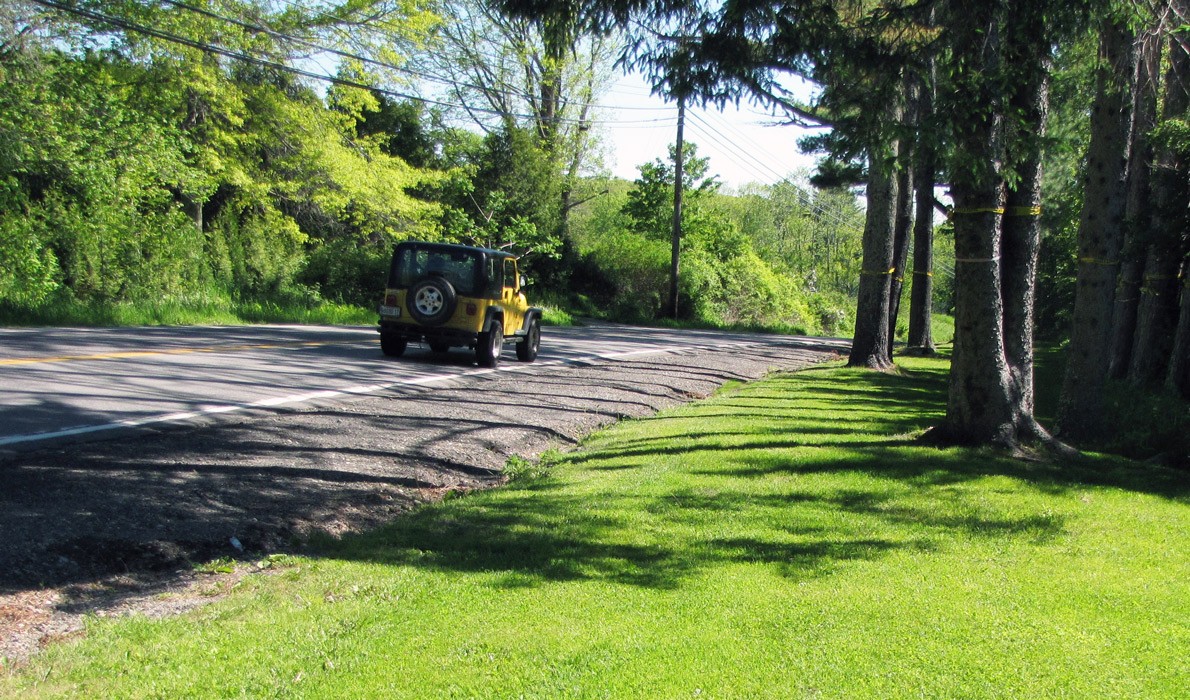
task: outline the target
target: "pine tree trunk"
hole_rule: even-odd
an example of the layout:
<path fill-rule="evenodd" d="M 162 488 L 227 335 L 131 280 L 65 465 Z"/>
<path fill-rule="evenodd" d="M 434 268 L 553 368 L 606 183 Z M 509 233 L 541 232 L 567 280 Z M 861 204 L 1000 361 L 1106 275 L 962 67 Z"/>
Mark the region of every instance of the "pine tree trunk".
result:
<path fill-rule="evenodd" d="M 1181 293 L 1179 318 L 1174 340 L 1167 379 L 1167 386 L 1172 390 L 1180 394 L 1183 398 L 1190 399 L 1190 258 L 1183 261 L 1182 269 L 1183 283 Z"/>
<path fill-rule="evenodd" d="M 1126 248 L 1122 255 L 1121 268 L 1117 285 L 1115 305 L 1112 323 L 1112 336 L 1109 356 L 1108 377 L 1112 379 L 1123 379 L 1128 375 L 1132 358 L 1132 349 L 1136 334 L 1144 265 L 1144 261 L 1135 257 L 1136 253 Z M 1133 163 L 1146 169 L 1143 164 Z"/>
<path fill-rule="evenodd" d="M 1088 149 L 1084 203 L 1078 231 L 1078 274 L 1067 368 L 1059 407 L 1059 422 L 1062 432 L 1077 439 L 1092 436 L 1101 429 L 1104 384 L 1107 376 L 1116 281 L 1123 238 L 1123 224 L 1131 107 L 1130 91 L 1134 57 L 1132 32 L 1122 23 L 1111 22 L 1103 27 L 1101 38 L 1097 90 L 1091 113 L 1091 139 Z"/>
<path fill-rule="evenodd" d="M 933 144 L 933 135 L 927 135 L 919 126 L 919 138 L 915 152 L 915 165 L 914 182 L 916 191 L 913 239 L 913 267 L 912 272 L 908 344 L 909 348 L 920 354 L 933 354 L 935 350 L 932 337 L 932 309 L 934 202 L 934 185 L 937 173 L 936 153 Z M 919 86 L 917 108 L 919 125 L 927 122 L 933 113 L 934 62 L 931 58 L 928 80 Z"/>
<path fill-rule="evenodd" d="M 951 167 L 956 265 L 955 278 L 955 333 L 944 434 L 957 441 L 1016 445 L 1018 412 L 1004 346 L 1000 264 L 1000 220 L 1004 202 L 1001 166 L 1004 159 L 1003 101 L 985 77 L 999 74 L 1001 57 L 1000 9 L 994 4 L 954 3 L 949 19 L 955 58 L 953 98 L 962 112 L 955 115 L 954 136 L 955 155 Z"/>
<path fill-rule="evenodd" d="M 911 164 L 912 150 L 908 145 L 908 139 L 901 139 L 899 156 L 900 166 L 896 174 L 897 185 L 896 210 L 894 220 L 892 273 L 890 283 L 889 321 L 888 326 L 888 341 L 889 363 L 893 362 L 891 354 L 895 343 L 896 329 L 909 254 L 911 239 L 910 233 L 913 221 L 913 188 Z"/>
<path fill-rule="evenodd" d="M 1003 277 L 1004 325 L 1006 356 L 1019 398 L 1022 416 L 1032 417 L 1034 404 L 1033 369 L 1033 318 L 1037 267 L 1041 236 L 1042 142 L 1048 115 L 1048 78 L 1049 58 L 1036 65 L 1037 70 L 1019 80 L 1017 90 L 1010 101 L 1011 110 L 1035 128 L 1017 136 L 1018 180 L 1015 187 L 1008 192 L 1003 223 L 1001 268 Z"/>
<path fill-rule="evenodd" d="M 1108 370 L 1108 378 L 1123 379 L 1128 373 L 1136 329 L 1144 258 L 1143 240 L 1148 233 L 1151 221 L 1149 197 L 1153 152 L 1149 137 L 1157 122 L 1157 79 L 1161 57 L 1161 32 L 1154 28 L 1142 34 L 1139 41 L 1133 97 L 1130 154 L 1126 191 L 1124 240 L 1121 257 L 1121 268 L 1116 289 Z"/>
<path fill-rule="evenodd" d="M 867 193 L 867 212 L 862 244 L 862 266 L 858 295 L 855 331 L 848 366 L 859 366 L 882 370 L 891 367 L 888 326 L 893 240 L 897 199 L 895 174 L 890 159 L 884 158 L 877 148 L 870 157 Z"/>
<path fill-rule="evenodd" d="M 1139 385 L 1156 385 L 1168 376 L 1173 339 L 1179 316 L 1178 305 L 1180 290 L 1177 275 L 1183 258 L 1182 237 L 1185 231 L 1188 202 L 1187 182 L 1187 165 L 1173 149 L 1162 150 L 1153 173 L 1151 205 L 1153 212 L 1150 243 L 1146 259 L 1129 374 L 1129 379 Z M 1164 120 L 1184 118 L 1190 103 L 1190 57 L 1182 44 L 1183 38 L 1176 34 L 1170 38 L 1169 66 L 1165 81 Z M 1186 0 L 1172 3 L 1177 17 L 1184 17 L 1190 5 Z"/>
<path fill-rule="evenodd" d="M 1139 386 L 1155 387 L 1166 377 L 1179 313 L 1178 304 L 1181 289 L 1177 277 L 1180 260 L 1179 252 L 1175 246 L 1156 243 L 1150 247 L 1146 261 L 1137 317 L 1137 329 L 1128 379 Z M 1168 198 L 1172 193 L 1165 191 L 1163 196 L 1155 195 L 1158 212 L 1154 219 L 1154 228 L 1158 233 L 1170 223 L 1160 211 L 1163 202 L 1168 204 Z M 1158 181 L 1167 179 L 1159 172 L 1154 179 Z"/>

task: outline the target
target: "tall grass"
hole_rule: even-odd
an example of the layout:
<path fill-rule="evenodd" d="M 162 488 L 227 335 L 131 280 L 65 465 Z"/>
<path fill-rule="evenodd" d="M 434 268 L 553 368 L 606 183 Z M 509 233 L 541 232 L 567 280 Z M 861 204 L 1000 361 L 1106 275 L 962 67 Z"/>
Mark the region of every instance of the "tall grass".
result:
<path fill-rule="evenodd" d="M 263 301 L 255 300 L 235 301 L 225 296 L 212 294 L 132 302 L 85 302 L 72 299 L 58 299 L 36 306 L 19 306 L 0 303 L 0 325 L 19 326 L 141 326 L 234 325 L 254 323 L 297 323 L 339 325 L 358 325 L 376 323 L 375 311 L 359 307 L 320 301 Z"/>
<path fill-rule="evenodd" d="M 980 449 L 922 447 L 913 438 L 944 412 L 946 363 L 908 358 L 899 377 L 828 367 L 727 388 L 712 399 L 599 432 L 574 453 L 552 455 L 534 468 L 520 460 L 510 486 L 433 504 L 373 533 L 320 542 L 277 575 L 249 577 L 230 598 L 180 618 L 93 620 L 79 642 L 54 647 L 0 683 L 0 693 L 24 696 L 143 697 L 632 698 L 1181 698 L 1190 684 L 1190 541 L 1186 475 L 1098 455 L 1069 464 L 1026 463 Z"/>

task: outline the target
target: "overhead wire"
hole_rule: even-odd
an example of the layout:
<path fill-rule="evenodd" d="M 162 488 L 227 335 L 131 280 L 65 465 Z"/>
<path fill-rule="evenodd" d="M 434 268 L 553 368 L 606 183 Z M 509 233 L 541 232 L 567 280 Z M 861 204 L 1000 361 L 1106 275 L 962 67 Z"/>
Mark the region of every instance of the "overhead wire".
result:
<path fill-rule="evenodd" d="M 397 91 L 345 78 L 313 72 L 282 63 L 278 60 L 258 57 L 209 42 L 199 41 L 108 14 L 63 3 L 56 0 L 30 0 L 37 4 L 72 15 L 96 21 L 110 26 L 247 63 L 333 84 L 377 92 L 390 97 L 444 107 L 462 109 L 497 116 L 506 116 L 505 112 L 487 108 L 458 104 Z M 676 118 L 663 118 L 631 121 L 617 120 L 600 121 L 587 119 L 581 120 L 561 118 L 559 122 L 579 125 L 602 124 L 625 124 L 676 123 Z M 356 58 L 397 70 L 401 67 L 319 46 L 294 37 L 287 37 L 291 40 L 313 46 L 330 53 Z M 280 34 L 270 30 L 202 11 L 207 15 L 270 34 Z M 165 3 L 194 11 L 198 9 L 170 0 L 160 0 Z M 534 119 L 534 115 L 514 113 L 509 116 L 525 119 Z"/>
<path fill-rule="evenodd" d="M 500 116 L 506 114 L 498 110 L 454 103 L 397 91 L 344 78 L 317 73 L 207 42 L 199 41 L 118 17 L 53 0 L 31 0 L 42 6 L 169 42 L 251 64 L 333 84 L 378 92 L 386 96 L 438 106 Z M 357 54 L 329 47 L 264 26 L 247 22 L 175 0 L 158 0 L 163 4 L 233 25 L 249 31 L 264 33 L 274 38 L 328 54 L 443 84 L 482 90 L 492 89 L 464 83 Z M 764 150 L 746 135 L 721 122 L 717 127 L 693 110 L 687 113 L 699 127 L 698 131 L 724 149 L 724 155 L 769 185 L 788 181 L 788 176 L 780 173 L 751 153 L 753 149 L 741 148 L 720 131 L 730 130 L 757 150 Z M 794 190 L 806 206 L 815 214 L 854 231 L 860 230 L 836 213 L 826 211 L 820 203 L 814 202 L 802 188 L 794 186 Z M 655 124 L 676 124 L 676 117 L 639 120 L 560 120 L 566 123 L 632 125 Z M 666 111 L 666 107 L 627 106 L 597 104 L 593 108 L 615 111 Z M 645 95 L 647 90 L 625 85 L 622 91 Z M 524 99 L 525 94 L 512 91 L 511 96 Z M 512 114 L 519 118 L 533 119 L 533 115 Z M 732 154 L 743 154 L 747 162 Z M 323 11 L 320 17 L 332 17 Z M 302 7 L 289 2 L 290 7 Z"/>
<path fill-rule="evenodd" d="M 764 170 L 771 179 L 767 184 L 790 183 L 803 204 L 818 218 L 828 220 L 853 232 L 859 232 L 861 229 L 843 218 L 836 212 L 829 211 L 819 202 L 814 201 L 804 189 L 791 182 L 787 175 L 782 175 L 752 154 L 750 149 L 740 147 L 730 140 L 724 141 L 730 137 L 719 133 L 703 116 L 695 112 L 688 112 L 703 128 L 697 130 L 726 150 L 726 156 L 754 174 L 761 174 Z M 757 165 L 748 165 L 730 155 L 734 153 L 741 154 Z M 745 140 L 751 140 L 745 135 L 736 131 Z M 724 125 L 724 128 L 735 131 L 732 127 Z M 753 143 L 759 151 L 760 146 Z M 767 178 L 761 177 L 762 182 Z"/>

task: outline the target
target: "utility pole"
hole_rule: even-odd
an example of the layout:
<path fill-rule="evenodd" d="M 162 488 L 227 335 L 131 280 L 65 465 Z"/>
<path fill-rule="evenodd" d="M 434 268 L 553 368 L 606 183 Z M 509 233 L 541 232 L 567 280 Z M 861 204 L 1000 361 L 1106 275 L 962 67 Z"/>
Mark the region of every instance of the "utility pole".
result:
<path fill-rule="evenodd" d="M 670 291 L 669 302 L 670 302 L 669 315 L 672 319 L 677 319 L 679 315 L 679 286 L 680 244 L 682 233 L 682 205 L 684 170 L 684 132 L 685 110 L 685 95 L 680 95 L 678 99 L 678 116 L 676 142 L 674 196 L 674 212 L 671 247 Z"/>

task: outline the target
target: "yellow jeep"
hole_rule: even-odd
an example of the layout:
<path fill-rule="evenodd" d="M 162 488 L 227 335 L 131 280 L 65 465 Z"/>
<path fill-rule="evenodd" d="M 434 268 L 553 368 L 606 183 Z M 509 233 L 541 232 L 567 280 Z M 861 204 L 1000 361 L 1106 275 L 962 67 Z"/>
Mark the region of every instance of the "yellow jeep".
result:
<path fill-rule="evenodd" d="M 515 343 L 517 360 L 531 363 L 538 354 L 541 329 L 541 309 L 528 306 L 524 291 L 525 281 L 518 271 L 518 259 L 509 253 L 483 248 L 441 243 L 405 242 L 395 247 L 384 297 L 379 309 L 380 344 L 384 355 L 396 357 L 403 354 L 409 342 L 424 342 L 435 352 L 443 353 L 454 347 L 474 348 L 480 367 L 497 368 L 504 343 Z"/>

